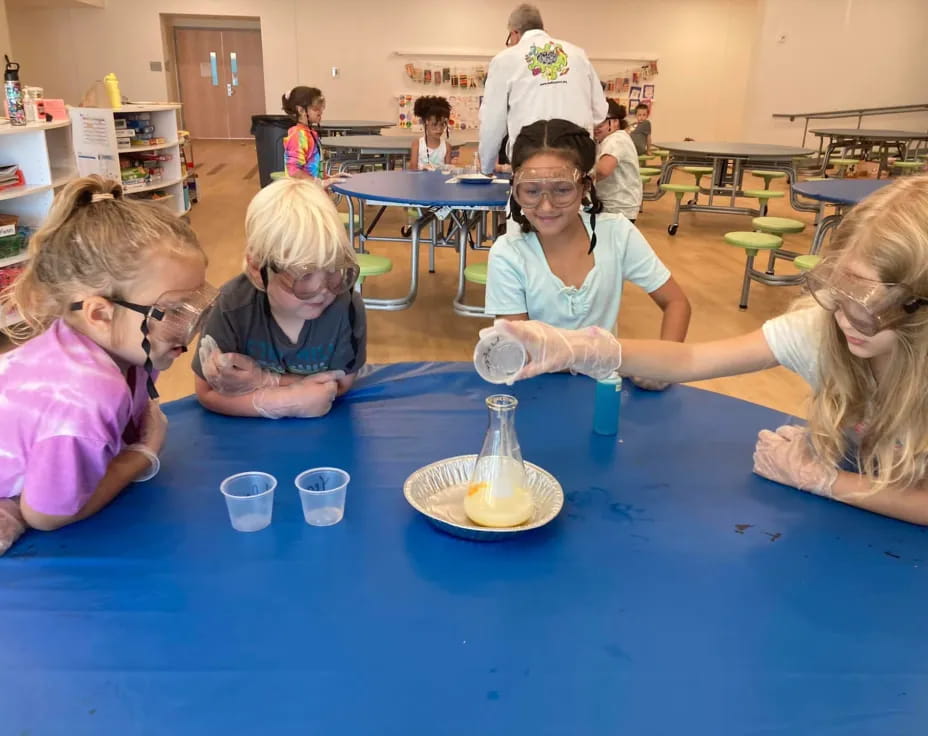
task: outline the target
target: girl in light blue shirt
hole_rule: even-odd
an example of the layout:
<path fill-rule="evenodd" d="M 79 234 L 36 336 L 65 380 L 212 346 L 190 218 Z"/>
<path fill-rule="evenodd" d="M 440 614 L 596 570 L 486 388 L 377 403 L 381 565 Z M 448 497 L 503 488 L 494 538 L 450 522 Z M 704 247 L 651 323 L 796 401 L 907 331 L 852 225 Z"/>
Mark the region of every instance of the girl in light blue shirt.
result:
<path fill-rule="evenodd" d="M 514 174 L 510 207 L 513 220 L 520 228 L 497 239 L 490 252 L 486 293 L 486 313 L 513 320 L 535 319 L 564 329 L 597 326 L 613 332 L 618 316 L 623 284 L 627 280 L 643 288 L 663 312 L 660 339 L 684 341 L 690 319 L 690 307 L 686 296 L 638 230 L 622 215 L 603 214 L 590 174 L 596 163 L 596 145 L 587 131 L 567 120 L 539 121 L 523 128 L 514 145 L 512 159 Z M 662 389 L 668 384 L 643 379 L 635 382 L 645 388 Z"/>

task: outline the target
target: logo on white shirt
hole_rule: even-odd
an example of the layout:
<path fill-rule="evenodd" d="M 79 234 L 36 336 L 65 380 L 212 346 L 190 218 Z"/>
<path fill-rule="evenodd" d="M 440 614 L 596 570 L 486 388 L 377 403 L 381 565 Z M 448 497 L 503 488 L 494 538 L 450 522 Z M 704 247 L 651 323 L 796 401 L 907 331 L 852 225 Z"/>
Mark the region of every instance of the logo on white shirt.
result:
<path fill-rule="evenodd" d="M 562 46 L 554 41 L 548 41 L 545 45 L 539 48 L 534 43 L 524 58 L 533 76 L 541 76 L 550 82 L 556 81 L 560 77 L 566 75 L 569 70 L 569 59 Z"/>

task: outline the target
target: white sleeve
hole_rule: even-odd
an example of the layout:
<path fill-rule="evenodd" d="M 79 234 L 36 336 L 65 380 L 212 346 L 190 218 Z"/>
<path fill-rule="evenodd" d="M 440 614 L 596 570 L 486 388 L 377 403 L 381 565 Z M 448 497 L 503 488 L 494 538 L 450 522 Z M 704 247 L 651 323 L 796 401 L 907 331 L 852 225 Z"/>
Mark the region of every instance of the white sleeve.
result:
<path fill-rule="evenodd" d="M 671 273 L 659 258 L 644 237 L 636 227 L 623 218 L 623 224 L 628 228 L 627 241 L 623 257 L 622 279 L 630 281 L 643 289 L 649 294 L 663 286 L 671 278 Z M 615 231 L 620 232 L 618 225 Z"/>
<path fill-rule="evenodd" d="M 479 115 L 480 129 L 478 152 L 482 171 L 486 173 L 493 173 L 502 141 L 507 132 L 508 104 L 508 81 L 505 60 L 497 56 L 490 63 Z"/>
<path fill-rule="evenodd" d="M 779 363 L 804 378 L 810 385 L 815 386 L 818 382 L 818 354 L 822 336 L 822 327 L 823 311 L 818 306 L 786 313 L 765 322 L 761 329 L 770 349 Z"/>
<path fill-rule="evenodd" d="M 496 316 L 528 313 L 527 299 L 525 286 L 526 276 L 523 265 L 517 263 L 512 249 L 505 241 L 499 242 L 490 249 L 485 297 L 485 313 Z"/>
<path fill-rule="evenodd" d="M 592 104 L 591 113 L 594 126 L 604 121 L 608 114 L 608 104 L 599 78 L 593 65 L 586 59 L 589 70 L 591 89 L 591 98 Z"/>

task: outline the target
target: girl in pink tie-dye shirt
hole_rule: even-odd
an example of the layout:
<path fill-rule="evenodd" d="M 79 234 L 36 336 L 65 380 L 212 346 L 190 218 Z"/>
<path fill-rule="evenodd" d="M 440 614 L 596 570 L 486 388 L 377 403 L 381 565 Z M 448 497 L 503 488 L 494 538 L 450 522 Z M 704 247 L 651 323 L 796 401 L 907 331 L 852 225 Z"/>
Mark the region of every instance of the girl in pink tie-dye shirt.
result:
<path fill-rule="evenodd" d="M 340 177 L 326 178 L 323 165 L 320 137 L 315 127 L 320 125 L 325 108 L 325 99 L 320 89 L 314 87 L 298 86 L 292 89 L 289 95 L 282 95 L 282 105 L 284 112 L 297 123 L 288 130 L 283 142 L 286 175 L 293 178 L 311 178 L 327 188 L 341 179 Z"/>
<path fill-rule="evenodd" d="M 0 356 L 0 404 L 4 421 L 0 424 L 0 555 L 29 527 L 50 531 L 93 515 L 115 498 L 128 484 L 155 476 L 167 423 L 159 407 L 153 382 L 156 372 L 168 368 L 194 336 L 216 293 L 205 281 L 205 256 L 189 226 L 158 205 L 125 199 L 118 183 L 90 176 L 70 183 L 58 196 L 45 223 L 31 240 L 28 265 L 21 276 L 0 297 L 0 325 L 15 313 L 20 321 L 3 331 L 21 346 Z"/>

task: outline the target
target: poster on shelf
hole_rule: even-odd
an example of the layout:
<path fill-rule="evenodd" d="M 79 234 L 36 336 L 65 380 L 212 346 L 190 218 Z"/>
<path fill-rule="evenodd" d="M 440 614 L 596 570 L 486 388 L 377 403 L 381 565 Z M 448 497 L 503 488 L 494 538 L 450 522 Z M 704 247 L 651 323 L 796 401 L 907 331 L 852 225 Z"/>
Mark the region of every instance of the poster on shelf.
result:
<path fill-rule="evenodd" d="M 102 109 L 80 108 L 71 108 L 72 136 L 79 177 L 98 174 L 106 178 L 120 180 L 120 171 L 115 130 L 112 111 Z"/>

